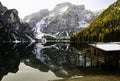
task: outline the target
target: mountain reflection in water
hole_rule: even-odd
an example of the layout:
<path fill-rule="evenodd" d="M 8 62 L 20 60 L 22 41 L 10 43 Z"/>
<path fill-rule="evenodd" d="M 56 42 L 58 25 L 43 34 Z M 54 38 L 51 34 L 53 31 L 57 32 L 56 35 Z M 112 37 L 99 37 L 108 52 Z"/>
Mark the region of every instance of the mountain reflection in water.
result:
<path fill-rule="evenodd" d="M 20 81 L 17 79 L 22 79 L 18 78 L 21 76 L 23 77 L 22 80 L 23 81 L 27 80 L 31 81 L 35 80 L 40 81 L 46 81 L 55 79 L 66 78 L 70 78 L 76 76 L 82 76 L 94 74 L 104 74 L 108 73 L 104 71 L 103 68 L 97 67 L 97 64 L 91 62 L 93 61 L 88 57 L 86 57 L 80 53 L 82 53 L 82 51 L 76 50 L 69 45 L 71 44 L 65 43 L 51 44 L 47 45 L 43 45 L 40 43 L 36 43 L 29 46 L 29 44 L 21 44 L 5 43 L 1 43 L 0 46 L 0 80 L 5 81 Z M 17 76 L 16 75 L 16 80 L 14 79 L 10 80 L 12 79 L 7 80 L 6 78 L 11 74 L 7 74 L 9 73 L 17 73 L 15 74 L 22 72 L 22 74 L 17 78 Z M 113 69 L 112 74 L 117 72 L 117 76 L 119 72 L 120 71 Z M 23 75 L 24 76 L 25 76 L 28 75 L 27 78 L 24 79 Z M 44 77 L 42 80 L 40 77 L 40 76 Z M 13 78 L 15 77 L 11 76 L 9 77 Z M 23 72 L 25 71 L 28 72 L 28 73 Z M 30 71 L 32 73 L 29 73 Z M 46 75 L 43 74 L 46 73 Z M 110 74 L 109 72 L 108 74 Z M 36 76 L 36 80 L 35 78 Z M 29 69 L 31 70 L 28 70 Z"/>
<path fill-rule="evenodd" d="M 47 45 L 45 46 L 40 43 L 37 43 L 30 46 L 27 45 L 29 44 L 17 44 L 17 45 L 10 43 L 3 43 L 1 44 L 0 45 L 0 78 L 2 81 L 2 78 L 10 72 L 12 73 L 16 73 L 20 71 L 19 68 L 20 62 L 23 63 L 27 66 L 29 66 L 33 68 L 37 69 L 41 72 L 47 72 L 51 71 L 52 72 L 58 77 L 63 78 L 68 78 L 72 76 L 74 76 L 74 74 L 70 73 L 75 67 L 76 61 L 76 57 L 77 55 L 71 50 L 73 49 L 69 47 L 69 44 L 62 44 L 60 45 L 54 44 L 47 46 Z M 24 72 L 23 75 L 25 75 Z"/>

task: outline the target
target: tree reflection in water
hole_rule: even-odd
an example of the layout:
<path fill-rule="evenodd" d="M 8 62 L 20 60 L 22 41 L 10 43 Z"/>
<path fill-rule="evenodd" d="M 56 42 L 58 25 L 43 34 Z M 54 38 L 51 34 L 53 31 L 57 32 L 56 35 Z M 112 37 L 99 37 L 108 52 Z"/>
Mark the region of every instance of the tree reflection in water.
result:
<path fill-rule="evenodd" d="M 29 46 L 27 45 L 29 44 L 17 44 L 17 45 L 9 43 L 3 43 L 1 44 L 0 45 L 0 80 L 2 80 L 3 76 L 8 74 L 10 72 L 15 73 L 19 70 L 18 69 L 20 62 L 22 62 L 26 65 L 39 70 L 39 71 L 44 72 L 52 71 L 57 77 L 66 78 L 70 78 L 76 76 L 90 75 L 97 74 L 107 74 L 105 73 L 109 71 L 107 71 L 105 72 L 104 68 L 102 68 L 103 63 L 102 65 L 101 63 L 101 67 L 97 67 L 97 64 L 93 63 L 92 59 L 89 58 L 89 57 L 82 55 L 82 51 L 76 50 L 69 45 L 70 44 L 65 43 L 53 44 L 49 44 L 49 46 L 45 45 L 43 45 L 40 43 L 36 43 Z M 115 71 L 112 68 L 112 73 L 116 73 L 117 70 L 118 75 L 120 73 L 118 69 Z"/>

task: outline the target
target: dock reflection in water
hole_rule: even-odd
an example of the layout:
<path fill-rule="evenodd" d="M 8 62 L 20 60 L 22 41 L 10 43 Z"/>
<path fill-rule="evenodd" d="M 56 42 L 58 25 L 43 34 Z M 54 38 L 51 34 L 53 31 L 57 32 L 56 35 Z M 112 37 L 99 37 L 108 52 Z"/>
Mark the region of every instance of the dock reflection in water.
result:
<path fill-rule="evenodd" d="M 40 43 L 33 44 L 29 46 L 28 44 L 16 44 L 18 45 L 7 43 L 3 43 L 1 44 L 0 45 L 0 77 L 1 81 L 27 81 L 45 81 L 58 79 L 71 78 L 78 76 L 92 75 L 96 75 L 101 74 L 99 75 L 109 74 L 109 75 L 111 74 L 115 76 L 119 75 L 119 68 L 117 69 L 112 69 L 112 71 L 107 71 L 105 68 L 105 63 L 101 64 L 100 62 L 99 65 L 95 62 L 94 63 L 94 59 L 92 59 L 89 57 L 84 55 L 83 52 L 84 51 L 77 50 L 71 47 L 70 44 L 66 43 L 51 44 L 47 45 L 43 45 Z M 106 68 L 109 69 L 109 68 L 110 67 Z"/>

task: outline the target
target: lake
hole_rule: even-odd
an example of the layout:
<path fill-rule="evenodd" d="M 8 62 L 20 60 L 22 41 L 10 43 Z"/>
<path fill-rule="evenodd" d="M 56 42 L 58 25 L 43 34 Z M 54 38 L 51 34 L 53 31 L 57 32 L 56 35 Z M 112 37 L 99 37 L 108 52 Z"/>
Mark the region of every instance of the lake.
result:
<path fill-rule="evenodd" d="M 106 69 L 105 65 L 107 65 L 104 63 L 98 66 L 96 62 L 92 61 L 95 60 L 90 58 L 90 57 L 82 55 L 83 51 L 82 47 L 80 50 L 79 50 L 74 47 L 73 47 L 68 43 L 52 43 L 44 44 L 44 45 L 40 43 L 30 44 L 25 43 L 19 44 L 21 43 L 16 44 L 12 43 L 4 43 L 0 44 L 0 80 L 3 81 L 55 81 L 59 80 L 61 81 L 69 79 L 80 78 L 81 78 L 81 81 L 82 81 L 82 78 L 86 78 L 93 79 L 89 77 L 92 76 L 96 76 L 97 78 L 99 77 L 106 76 L 112 81 L 114 81 L 114 79 L 110 78 L 114 76 L 116 81 L 119 81 L 120 77 L 119 79 L 120 72 L 119 68 L 107 67 Z M 104 81 L 109 81 L 105 79 L 104 77 Z"/>

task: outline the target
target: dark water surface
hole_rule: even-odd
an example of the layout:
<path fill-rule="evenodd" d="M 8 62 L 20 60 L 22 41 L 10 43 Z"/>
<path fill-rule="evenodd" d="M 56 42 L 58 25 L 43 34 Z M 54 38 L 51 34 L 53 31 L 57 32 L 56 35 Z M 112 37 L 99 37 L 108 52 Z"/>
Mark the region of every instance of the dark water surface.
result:
<path fill-rule="evenodd" d="M 81 50 L 77 50 L 72 47 L 71 47 L 69 43 L 65 43 L 49 44 L 43 45 L 40 43 L 36 43 L 31 45 L 29 44 L 17 44 L 4 43 L 0 44 L 0 80 L 3 81 L 49 81 L 62 79 L 66 79 L 79 77 L 80 78 L 91 75 L 95 75 L 97 76 L 101 75 L 116 76 L 116 79 L 119 81 L 119 76 L 120 74 L 119 67 L 115 68 L 117 67 L 104 66 L 106 65 L 105 63 L 101 64 L 99 62 L 99 66 L 95 61 L 94 63 L 94 60 L 87 56 L 85 56 L 81 53 L 83 53 L 82 48 Z"/>

